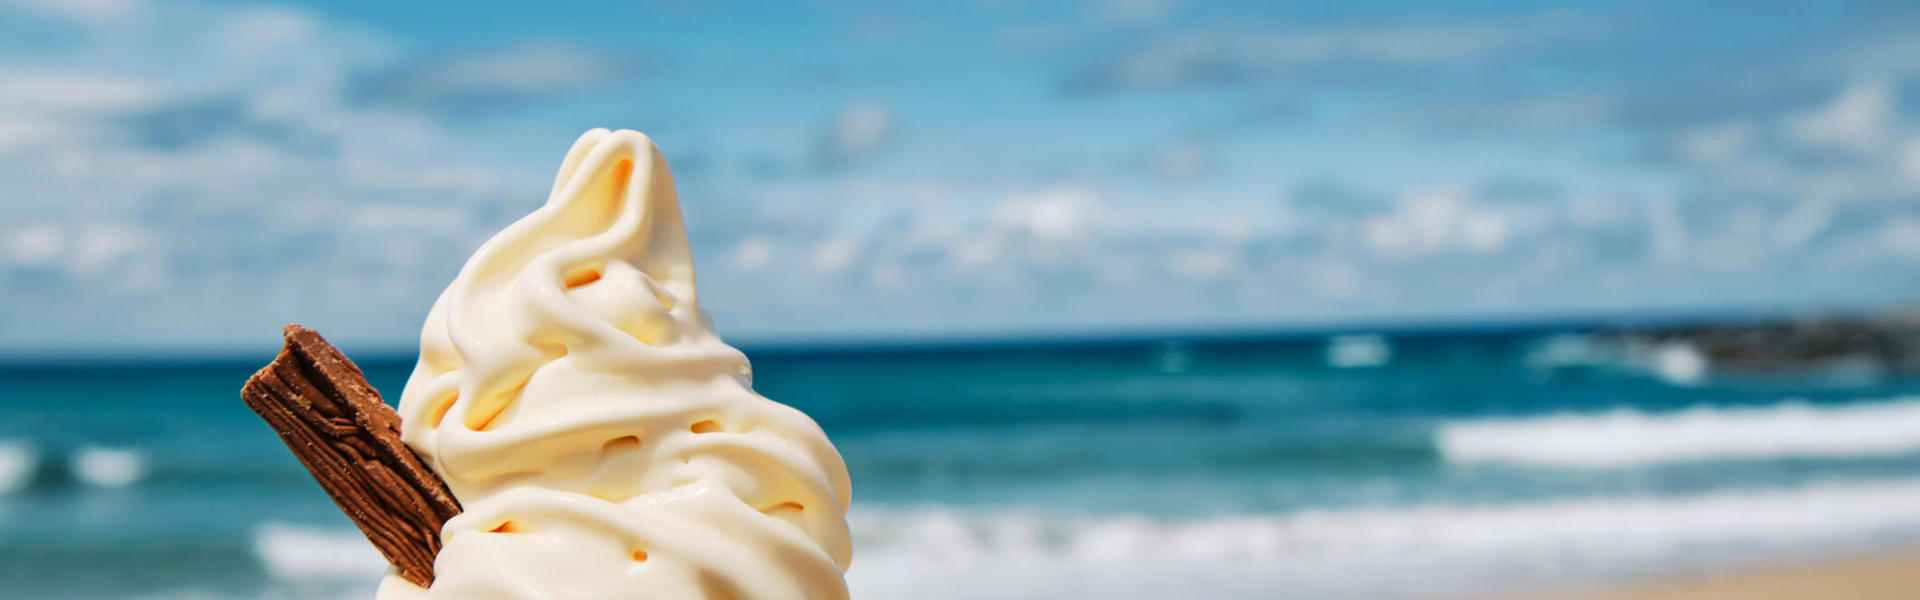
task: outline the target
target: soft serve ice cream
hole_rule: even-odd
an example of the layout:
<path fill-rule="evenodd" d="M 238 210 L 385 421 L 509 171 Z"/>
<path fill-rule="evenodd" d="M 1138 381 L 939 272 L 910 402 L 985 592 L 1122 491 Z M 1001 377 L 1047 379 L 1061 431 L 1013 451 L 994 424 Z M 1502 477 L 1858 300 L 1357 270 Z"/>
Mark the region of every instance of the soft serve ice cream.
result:
<path fill-rule="evenodd" d="M 431 309 L 422 334 L 420 359 L 399 403 L 403 438 L 447 484 L 465 511 L 444 524 L 433 584 L 425 590 L 391 574 L 381 585 L 380 599 L 606 599 L 621 598 L 846 599 L 844 575 L 852 554 L 844 515 L 851 489 L 843 461 L 817 425 L 803 413 L 755 394 L 746 357 L 720 340 L 699 306 L 690 256 L 672 177 L 656 146 L 640 132 L 596 130 L 584 134 L 567 154 L 547 203 L 493 237 L 474 254 Z"/>

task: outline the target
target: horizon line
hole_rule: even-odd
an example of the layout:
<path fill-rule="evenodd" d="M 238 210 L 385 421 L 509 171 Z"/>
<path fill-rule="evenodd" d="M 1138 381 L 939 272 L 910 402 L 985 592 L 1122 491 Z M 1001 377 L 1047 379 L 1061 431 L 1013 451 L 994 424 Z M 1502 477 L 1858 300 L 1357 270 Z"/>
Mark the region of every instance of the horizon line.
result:
<path fill-rule="evenodd" d="M 1639 330 L 1691 326 L 1756 324 L 1820 316 L 1868 318 L 1885 312 L 1874 310 L 1751 308 L 1742 309 L 1684 310 L 1612 314 L 1535 315 L 1509 318 L 1449 317 L 1344 320 L 1310 324 L 1220 325 L 1177 328 L 1095 329 L 1089 328 L 1031 333 L 1004 330 L 925 335 L 916 334 L 808 338 L 801 336 L 742 337 L 731 344 L 751 355 L 910 353 L 955 352 L 1047 348 L 1132 346 L 1162 343 L 1251 343 L 1308 340 L 1343 335 L 1377 335 L 1413 339 L 1458 336 L 1485 336 Z M 175 350 L 147 349 L 131 351 L 0 351 L 0 369 L 47 367 L 218 364 L 271 360 L 257 352 L 238 349 Z M 404 345 L 358 351 L 356 361 L 383 364 L 415 359 L 418 348 Z"/>

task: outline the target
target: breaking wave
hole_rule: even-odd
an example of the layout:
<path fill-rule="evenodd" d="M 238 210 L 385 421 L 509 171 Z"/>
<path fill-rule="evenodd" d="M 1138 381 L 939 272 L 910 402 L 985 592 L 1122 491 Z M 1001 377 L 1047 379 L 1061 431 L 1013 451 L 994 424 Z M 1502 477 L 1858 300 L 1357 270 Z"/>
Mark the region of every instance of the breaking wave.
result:
<path fill-rule="evenodd" d="M 155 464 L 147 449 L 88 445 L 68 448 L 51 447 L 29 440 L 0 440 L 0 496 L 77 486 L 104 489 L 125 488 L 146 482 L 155 471 Z"/>
<path fill-rule="evenodd" d="M 1547 467 L 1614 468 L 1715 460 L 1889 456 L 1920 452 L 1920 399 L 1906 398 L 1894 401 L 1818 407 L 1795 402 L 1760 408 L 1697 408 L 1671 413 L 1647 413 L 1631 410 L 1499 420 L 1469 420 L 1444 423 L 1435 433 L 1437 447 L 1447 461 L 1462 463 L 1501 463 Z"/>
<path fill-rule="evenodd" d="M 0 497 L 26 488 L 31 484 L 40 460 L 38 448 L 28 442 L 15 440 L 0 440 Z"/>
<path fill-rule="evenodd" d="M 149 471 L 149 459 L 143 452 L 133 449 L 96 446 L 83 446 L 74 453 L 70 462 L 70 470 L 76 480 L 89 485 L 106 488 L 121 488 L 137 483 L 146 477 Z"/>
<path fill-rule="evenodd" d="M 1062 519 L 1030 514 L 969 513 L 938 509 L 855 512 L 856 558 L 850 577 L 856 597 L 975 598 L 1053 598 L 1077 594 L 1121 598 L 1180 597 L 1258 598 L 1282 589 L 1299 598 L 1376 598 L 1472 595 L 1738 562 L 1742 560 L 1809 552 L 1809 548 L 1852 549 L 1920 536 L 1920 481 L 1895 481 L 1671 497 L 1614 497 L 1503 505 L 1442 505 L 1178 519 L 1120 516 Z"/>
<path fill-rule="evenodd" d="M 256 528 L 254 538 L 254 552 L 265 568 L 277 578 L 292 580 L 327 579 L 360 579 L 372 581 L 381 576 L 388 563 L 359 531 L 268 522 Z"/>

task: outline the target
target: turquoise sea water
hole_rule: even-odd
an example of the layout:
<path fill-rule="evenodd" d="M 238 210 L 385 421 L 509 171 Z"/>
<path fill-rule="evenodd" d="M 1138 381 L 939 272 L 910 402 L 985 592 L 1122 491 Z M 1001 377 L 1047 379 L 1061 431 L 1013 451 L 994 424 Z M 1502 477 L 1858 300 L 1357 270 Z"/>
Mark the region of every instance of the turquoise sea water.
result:
<path fill-rule="evenodd" d="M 1091 593 L 1112 597 L 1436 597 L 1551 586 L 1728 563 L 1920 543 L 1920 381 L 1856 373 L 1767 377 L 1703 372 L 1683 348 L 1630 350 L 1576 334 L 1485 332 L 1259 340 L 1146 340 L 1044 345 L 750 351 L 759 392 L 813 414 L 844 453 L 855 482 L 856 561 L 850 576 L 857 598 L 1055 597 Z M 0 587 L 33 598 L 365 598 L 382 564 L 275 437 L 237 398 L 237 388 L 266 358 L 245 362 L 0 367 Z M 361 358 L 376 387 L 396 398 L 412 360 Z"/>

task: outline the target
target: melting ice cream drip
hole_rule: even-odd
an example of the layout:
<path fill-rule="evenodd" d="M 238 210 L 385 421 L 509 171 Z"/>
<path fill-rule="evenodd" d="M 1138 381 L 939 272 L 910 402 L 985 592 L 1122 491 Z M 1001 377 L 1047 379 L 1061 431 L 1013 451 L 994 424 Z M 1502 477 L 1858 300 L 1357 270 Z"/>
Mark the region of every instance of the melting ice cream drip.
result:
<path fill-rule="evenodd" d="M 671 175 L 653 142 L 638 132 L 595 130 L 583 135 L 567 155 L 547 204 L 504 230 L 480 248 L 434 305 L 423 330 L 421 359 L 402 396 L 403 437 L 447 482 L 467 511 L 446 524 L 430 598 L 613 598 L 634 596 L 685 598 L 845 598 L 844 576 L 851 554 L 844 514 L 850 491 L 843 461 L 811 418 L 751 391 L 746 357 L 717 338 L 698 304 L 691 261 Z M 395 598 L 420 592 L 388 581 L 381 596 Z"/>

